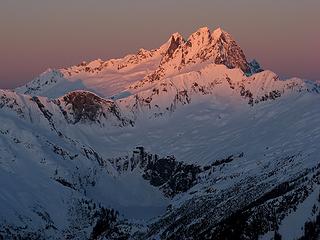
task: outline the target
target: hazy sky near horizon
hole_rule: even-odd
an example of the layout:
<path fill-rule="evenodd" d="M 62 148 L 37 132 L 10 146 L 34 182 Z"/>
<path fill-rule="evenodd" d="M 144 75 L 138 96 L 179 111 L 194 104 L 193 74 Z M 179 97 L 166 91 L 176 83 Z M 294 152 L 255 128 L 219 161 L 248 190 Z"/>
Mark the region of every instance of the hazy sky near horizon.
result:
<path fill-rule="evenodd" d="M 168 39 L 171 33 L 179 32 L 186 38 L 200 27 L 207 26 L 212 30 L 220 26 L 231 34 L 243 49 L 248 59 L 256 58 L 265 69 L 270 69 L 284 77 L 298 76 L 304 78 L 316 80 L 320 80 L 320 0 L 178 0 L 53 0 L 0 0 L 0 88 L 12 88 L 31 80 L 48 68 L 60 68 L 99 58 L 105 60 L 136 52 L 140 48 L 152 49 L 158 47 Z"/>

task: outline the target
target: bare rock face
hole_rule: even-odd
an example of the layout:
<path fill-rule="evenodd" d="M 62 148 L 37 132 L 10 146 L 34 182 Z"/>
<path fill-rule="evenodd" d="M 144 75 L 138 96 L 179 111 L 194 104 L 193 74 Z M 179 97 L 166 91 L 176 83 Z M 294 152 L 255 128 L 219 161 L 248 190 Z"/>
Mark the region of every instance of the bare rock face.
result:
<path fill-rule="evenodd" d="M 124 126 L 129 124 L 133 125 L 133 122 L 126 118 L 122 117 L 120 110 L 116 104 L 112 101 L 101 98 L 93 93 L 86 91 L 74 91 L 76 92 L 71 92 L 64 96 L 62 99 L 65 104 L 65 106 L 70 108 L 70 113 L 73 117 L 73 123 L 75 124 L 79 122 L 84 122 L 88 121 L 100 123 L 103 118 L 109 121 L 114 121 L 119 122 L 119 126 Z M 69 113 L 65 113 L 66 117 Z"/>
<path fill-rule="evenodd" d="M 239 68 L 245 73 L 250 73 L 250 66 L 246 59 L 245 55 L 240 47 L 231 36 L 231 35 L 224 31 L 219 28 L 212 34 L 216 37 L 214 46 L 213 47 L 214 51 L 216 54 L 214 62 L 217 64 L 223 64 L 229 68 Z"/>
<path fill-rule="evenodd" d="M 258 73 L 263 71 L 262 67 L 260 65 L 257 60 L 254 59 L 249 63 L 251 71 L 250 72 L 251 74 Z"/>
<path fill-rule="evenodd" d="M 103 100 L 94 94 L 87 92 L 71 92 L 71 93 L 67 95 L 63 98 L 66 103 L 72 105 L 72 109 L 74 113 L 75 122 L 79 122 L 81 120 L 90 119 L 88 120 L 95 121 L 102 112 L 102 106 Z M 108 105 L 112 105 L 112 103 L 108 101 L 103 102 Z"/>
<path fill-rule="evenodd" d="M 170 39 L 170 44 L 162 60 L 162 62 L 164 62 L 168 61 L 174 57 L 174 54 L 179 47 L 181 47 L 184 42 L 185 42 L 183 38 L 179 33 L 176 33 L 172 35 Z"/>

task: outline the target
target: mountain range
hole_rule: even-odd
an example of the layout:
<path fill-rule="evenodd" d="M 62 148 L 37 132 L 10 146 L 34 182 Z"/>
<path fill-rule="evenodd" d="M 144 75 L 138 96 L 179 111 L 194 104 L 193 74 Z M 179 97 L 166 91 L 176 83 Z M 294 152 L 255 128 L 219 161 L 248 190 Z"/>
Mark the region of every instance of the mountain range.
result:
<path fill-rule="evenodd" d="M 282 79 L 274 72 L 262 68 L 256 60 L 248 61 L 241 48 L 229 33 L 219 28 L 211 32 L 206 26 L 198 30 L 186 39 L 180 33 L 175 33 L 159 48 L 151 50 L 142 49 L 121 59 L 99 60 L 60 69 L 49 69 L 27 84 L 12 90 L 0 90 L 0 239 L 220 239 L 317 239 L 320 235 L 320 109 L 318 105 L 320 97 L 320 83 L 297 78 Z"/>

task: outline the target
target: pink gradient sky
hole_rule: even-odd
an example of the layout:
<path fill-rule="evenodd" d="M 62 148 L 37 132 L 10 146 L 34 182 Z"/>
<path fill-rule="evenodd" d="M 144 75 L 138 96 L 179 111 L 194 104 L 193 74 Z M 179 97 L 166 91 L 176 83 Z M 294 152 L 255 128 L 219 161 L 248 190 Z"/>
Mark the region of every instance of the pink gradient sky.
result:
<path fill-rule="evenodd" d="M 106 60 L 110 58 L 121 57 L 127 54 L 135 52 L 141 47 L 149 49 L 158 47 L 169 38 L 170 34 L 178 31 L 186 37 L 200 27 L 207 26 L 212 29 L 219 26 L 233 35 L 243 49 L 249 59 L 255 58 L 262 64 L 265 69 L 270 69 L 284 77 L 296 76 L 316 80 L 320 80 L 320 0 L 314 0 L 203 0 L 109 0 L 57 0 L 53 1 L 45 0 L 0 0 L 0 88 L 12 88 L 29 81 L 48 68 L 59 68 L 99 58 Z"/>

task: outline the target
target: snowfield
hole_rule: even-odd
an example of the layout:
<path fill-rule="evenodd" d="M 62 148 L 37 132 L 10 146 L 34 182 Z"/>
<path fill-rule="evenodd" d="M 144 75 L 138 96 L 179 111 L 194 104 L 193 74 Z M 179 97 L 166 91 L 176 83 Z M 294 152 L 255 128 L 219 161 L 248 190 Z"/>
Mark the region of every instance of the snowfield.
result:
<path fill-rule="evenodd" d="M 138 53 L 107 61 L 98 60 L 59 70 L 49 70 L 26 85 L 12 91 L 0 89 L 0 239 L 275 239 L 280 236 L 284 239 L 318 239 L 320 232 L 320 109 L 318 105 L 320 98 L 320 84 L 296 78 L 283 80 L 270 70 L 263 70 L 256 61 L 249 63 L 241 49 L 229 34 L 219 28 L 212 32 L 207 28 L 201 28 L 186 40 L 178 33 L 173 34 L 168 41 L 159 48 L 152 51 L 141 49 Z"/>

